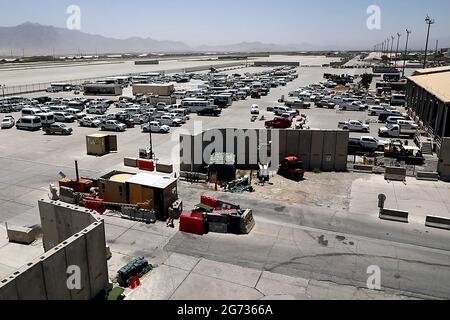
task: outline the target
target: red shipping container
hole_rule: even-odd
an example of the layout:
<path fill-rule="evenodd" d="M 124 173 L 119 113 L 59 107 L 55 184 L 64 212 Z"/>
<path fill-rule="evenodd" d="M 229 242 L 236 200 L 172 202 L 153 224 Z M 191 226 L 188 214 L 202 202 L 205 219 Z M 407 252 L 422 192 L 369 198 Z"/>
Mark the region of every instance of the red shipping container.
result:
<path fill-rule="evenodd" d="M 199 218 L 204 219 L 205 215 L 203 212 L 201 212 L 193 210 L 191 214 L 192 217 L 196 217 Z"/>
<path fill-rule="evenodd" d="M 106 210 L 102 199 L 95 199 L 91 197 L 85 197 L 86 204 L 85 207 L 86 209 L 93 210 L 99 213 L 99 214 L 103 214 Z"/>
<path fill-rule="evenodd" d="M 218 200 L 214 198 L 203 195 L 201 197 L 201 204 L 206 205 L 213 208 L 216 208 L 218 204 Z"/>
<path fill-rule="evenodd" d="M 203 235 L 205 232 L 205 224 L 203 218 L 200 218 L 187 215 L 180 215 L 180 225 L 179 230 L 183 232 L 199 235 Z"/>
<path fill-rule="evenodd" d="M 138 168 L 141 170 L 149 171 L 153 172 L 155 168 L 154 163 L 153 161 L 147 160 L 139 160 L 141 159 L 137 160 Z"/>

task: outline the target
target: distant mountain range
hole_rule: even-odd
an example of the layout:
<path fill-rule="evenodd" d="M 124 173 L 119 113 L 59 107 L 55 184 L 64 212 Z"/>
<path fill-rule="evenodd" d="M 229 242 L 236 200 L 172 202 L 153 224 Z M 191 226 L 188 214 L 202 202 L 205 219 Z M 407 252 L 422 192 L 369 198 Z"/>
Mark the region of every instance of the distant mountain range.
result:
<path fill-rule="evenodd" d="M 21 56 L 24 52 L 26 56 L 35 55 L 50 55 L 54 54 L 61 55 L 120 53 L 147 53 L 151 52 L 160 53 L 193 52 L 261 52 L 304 51 L 326 49 L 314 47 L 310 44 L 292 45 L 287 45 L 267 44 L 259 42 L 244 42 L 235 44 L 219 46 L 206 46 L 192 47 L 182 42 L 174 41 L 162 41 L 149 38 L 144 38 L 134 37 L 126 39 L 118 39 L 84 33 L 79 31 L 27 22 L 27 23 L 12 27 L 0 27 L 0 55 L 7 56 L 12 53 L 17 56 Z"/>

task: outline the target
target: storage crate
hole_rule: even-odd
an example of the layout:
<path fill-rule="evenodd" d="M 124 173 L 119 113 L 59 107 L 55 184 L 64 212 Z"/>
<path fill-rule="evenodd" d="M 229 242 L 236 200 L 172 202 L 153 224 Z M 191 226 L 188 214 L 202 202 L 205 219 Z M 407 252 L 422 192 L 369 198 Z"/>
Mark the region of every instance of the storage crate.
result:
<path fill-rule="evenodd" d="M 140 170 L 151 171 L 152 173 L 155 169 L 154 162 L 149 160 L 139 160 L 141 159 L 137 160 L 137 165 Z"/>
<path fill-rule="evenodd" d="M 224 215 L 209 213 L 206 214 L 206 219 L 208 223 L 222 223 L 227 224 L 229 221 L 229 215 Z"/>
<path fill-rule="evenodd" d="M 228 224 L 226 223 L 222 223 L 208 222 L 208 232 L 217 233 L 221 233 L 225 234 L 228 233 Z"/>
<path fill-rule="evenodd" d="M 205 224 L 203 219 L 201 218 L 191 216 L 187 215 L 181 215 L 180 218 L 180 225 L 179 230 L 183 232 L 199 235 L 203 235 L 205 232 Z"/>
<path fill-rule="evenodd" d="M 216 208 L 218 204 L 218 200 L 215 198 L 210 197 L 205 195 L 202 195 L 201 198 L 201 204 L 203 204 L 213 208 Z"/>

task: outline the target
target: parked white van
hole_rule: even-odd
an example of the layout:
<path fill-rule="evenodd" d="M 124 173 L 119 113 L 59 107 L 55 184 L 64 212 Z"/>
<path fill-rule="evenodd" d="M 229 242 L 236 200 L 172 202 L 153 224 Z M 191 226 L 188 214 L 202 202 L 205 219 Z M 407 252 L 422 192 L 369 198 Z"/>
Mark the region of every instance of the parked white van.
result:
<path fill-rule="evenodd" d="M 54 105 L 56 106 L 50 106 L 50 111 L 53 112 L 65 112 L 68 107 L 67 106 L 63 106 L 59 105 L 60 106 Z"/>
<path fill-rule="evenodd" d="M 43 112 L 38 108 L 26 108 L 22 109 L 22 116 L 34 116 Z"/>
<path fill-rule="evenodd" d="M 18 120 L 16 124 L 16 128 L 20 130 L 28 130 L 33 131 L 41 129 L 42 125 L 41 120 L 41 118 L 37 116 L 24 116 Z"/>
<path fill-rule="evenodd" d="M 38 116 L 41 118 L 41 124 L 44 125 L 50 125 L 55 123 L 56 122 L 55 117 L 53 113 L 42 113 L 35 115 Z"/>

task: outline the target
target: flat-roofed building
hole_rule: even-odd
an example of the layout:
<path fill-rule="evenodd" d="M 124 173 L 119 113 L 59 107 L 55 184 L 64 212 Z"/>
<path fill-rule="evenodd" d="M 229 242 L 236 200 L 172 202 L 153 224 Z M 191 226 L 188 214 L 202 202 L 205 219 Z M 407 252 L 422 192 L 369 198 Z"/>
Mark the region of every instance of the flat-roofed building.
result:
<path fill-rule="evenodd" d="M 408 78 L 406 98 L 407 106 L 411 113 L 415 121 L 424 123 L 423 125 L 431 135 L 440 140 L 444 137 L 450 137 L 450 114 L 449 110 L 450 104 L 450 66 L 425 69 L 421 69 L 417 70 Z"/>

